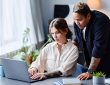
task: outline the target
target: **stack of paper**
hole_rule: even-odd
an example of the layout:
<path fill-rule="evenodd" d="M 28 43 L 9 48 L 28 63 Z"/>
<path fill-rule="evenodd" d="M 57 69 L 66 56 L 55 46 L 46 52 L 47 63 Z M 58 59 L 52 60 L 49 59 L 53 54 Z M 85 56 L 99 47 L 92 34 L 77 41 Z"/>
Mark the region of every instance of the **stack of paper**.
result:
<path fill-rule="evenodd" d="M 63 85 L 81 85 L 81 81 L 79 79 L 75 78 L 64 78 L 63 80 L 62 78 Z"/>

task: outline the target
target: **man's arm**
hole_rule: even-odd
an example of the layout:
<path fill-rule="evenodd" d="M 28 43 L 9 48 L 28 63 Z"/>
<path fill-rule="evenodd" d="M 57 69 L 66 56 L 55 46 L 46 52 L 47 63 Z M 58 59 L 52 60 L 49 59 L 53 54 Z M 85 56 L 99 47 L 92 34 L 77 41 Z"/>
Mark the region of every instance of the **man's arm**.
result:
<path fill-rule="evenodd" d="M 100 62 L 100 58 L 98 58 L 92 57 L 91 60 L 89 67 L 87 72 L 81 74 L 77 77 L 81 80 L 84 80 L 92 77 L 91 71 L 89 70 L 95 71 L 97 68 Z"/>
<path fill-rule="evenodd" d="M 88 69 L 92 69 L 94 72 L 96 70 L 99 64 L 101 59 L 99 58 L 92 57 L 91 60 L 90 64 Z"/>

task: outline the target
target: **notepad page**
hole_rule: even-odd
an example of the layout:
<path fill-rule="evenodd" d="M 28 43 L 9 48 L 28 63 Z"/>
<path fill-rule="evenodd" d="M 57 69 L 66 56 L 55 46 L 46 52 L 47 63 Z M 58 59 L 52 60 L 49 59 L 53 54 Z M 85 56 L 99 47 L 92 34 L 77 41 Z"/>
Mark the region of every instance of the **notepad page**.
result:
<path fill-rule="evenodd" d="M 62 79 L 63 84 L 66 85 L 81 85 L 81 81 L 79 79 L 75 78 L 66 78 Z"/>

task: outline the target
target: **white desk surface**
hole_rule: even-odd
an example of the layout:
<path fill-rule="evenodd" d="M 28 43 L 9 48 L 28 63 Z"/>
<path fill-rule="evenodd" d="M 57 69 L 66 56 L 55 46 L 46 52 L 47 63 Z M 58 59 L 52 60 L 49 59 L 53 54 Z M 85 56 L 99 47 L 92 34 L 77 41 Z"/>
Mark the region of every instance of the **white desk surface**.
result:
<path fill-rule="evenodd" d="M 41 81 L 30 83 L 20 81 L 9 79 L 3 77 L 1 78 L 0 76 L 0 85 L 54 85 L 52 84 L 56 81 L 60 81 L 63 80 L 61 79 L 65 77 L 62 77 L 52 78 Z M 86 80 L 80 81 L 83 83 L 80 85 L 94 85 L 92 83 L 92 79 L 88 80 Z M 110 85 L 110 84 L 104 84 L 106 85 Z M 110 81 L 110 80 L 106 80 L 109 81 Z M 109 77 L 109 79 L 110 79 L 110 78 Z"/>

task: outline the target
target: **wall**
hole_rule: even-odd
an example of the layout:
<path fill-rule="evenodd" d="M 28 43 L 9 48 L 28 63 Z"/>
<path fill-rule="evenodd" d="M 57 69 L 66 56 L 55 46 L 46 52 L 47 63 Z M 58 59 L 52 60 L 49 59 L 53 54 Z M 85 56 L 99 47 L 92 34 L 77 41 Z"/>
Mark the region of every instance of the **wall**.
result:
<path fill-rule="evenodd" d="M 110 19 L 110 4 L 109 0 L 102 0 L 102 9 L 98 10 L 104 13 L 109 16 Z"/>

